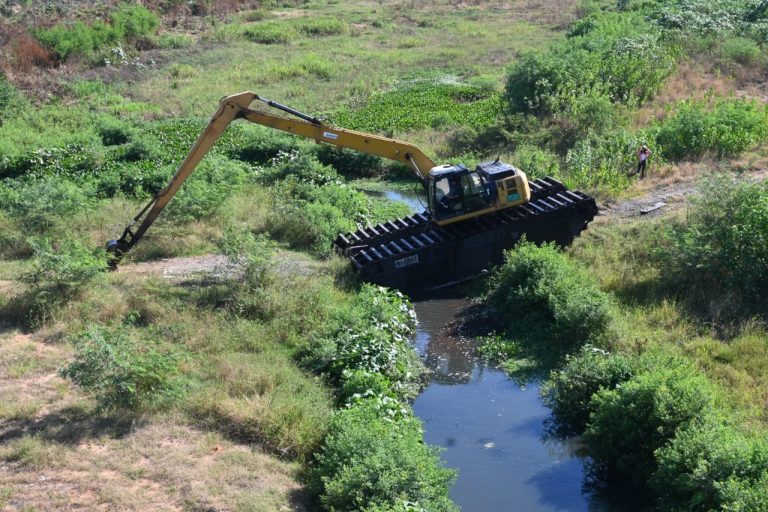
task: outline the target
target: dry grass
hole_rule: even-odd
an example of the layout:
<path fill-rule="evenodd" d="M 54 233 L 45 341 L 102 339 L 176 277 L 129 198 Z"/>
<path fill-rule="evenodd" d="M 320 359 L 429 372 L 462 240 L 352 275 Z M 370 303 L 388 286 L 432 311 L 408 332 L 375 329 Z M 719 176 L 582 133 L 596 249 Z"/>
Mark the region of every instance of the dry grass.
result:
<path fill-rule="evenodd" d="M 55 371 L 70 358 L 70 350 L 66 345 L 54 343 L 38 334 L 27 335 L 13 331 L 0 334 L 0 510 L 59 510 L 66 508 L 89 510 L 178 510 L 199 509 L 276 511 L 305 509 L 305 497 L 298 477 L 299 463 L 282 461 L 253 447 L 228 440 L 221 433 L 203 431 L 185 425 L 183 416 L 141 416 L 107 415 L 95 411 L 91 402 L 69 386 Z"/>
<path fill-rule="evenodd" d="M 763 101 L 768 100 L 768 86 L 766 86 L 766 72 L 760 65 L 749 68 L 739 65 L 728 73 L 723 73 L 720 69 L 713 66 L 712 62 L 701 59 L 683 62 L 679 66 L 678 70 L 670 77 L 666 81 L 664 85 L 654 98 L 635 112 L 632 126 L 641 127 L 663 118 L 670 106 L 682 100 L 691 99 L 701 99 L 708 95 L 721 96 L 728 96 L 732 95 L 745 98 L 753 98 Z"/>
<path fill-rule="evenodd" d="M 6 489 L 6 502 L 20 509 L 59 510 L 63 507 L 88 510 L 232 510 L 250 509 L 264 511 L 305 510 L 305 498 L 297 480 L 298 464 L 282 462 L 257 450 L 233 443 L 217 435 L 170 423 L 159 422 L 131 430 L 121 438 L 100 437 L 66 445 L 44 441 L 36 437 L 23 437 L 13 442 L 3 455 L 7 463 L 0 470 L 0 488 Z"/>

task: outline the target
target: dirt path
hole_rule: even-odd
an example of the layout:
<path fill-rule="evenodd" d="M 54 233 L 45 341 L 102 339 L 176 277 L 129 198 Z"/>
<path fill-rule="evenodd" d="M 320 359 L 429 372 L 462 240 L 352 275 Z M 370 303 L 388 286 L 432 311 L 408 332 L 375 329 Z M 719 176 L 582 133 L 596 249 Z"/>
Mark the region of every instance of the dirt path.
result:
<path fill-rule="evenodd" d="M 609 201 L 599 204 L 601 214 L 609 217 L 628 218 L 643 215 L 659 215 L 685 206 L 688 202 L 689 196 L 696 192 L 699 174 L 681 177 L 675 176 L 666 180 L 663 178 L 655 179 L 649 178 L 633 187 L 640 195 L 628 199 L 616 201 Z M 754 181 L 763 181 L 768 179 L 768 169 L 761 169 L 745 173 L 744 178 Z"/>
<path fill-rule="evenodd" d="M 219 254 L 208 254 L 197 256 L 168 258 L 155 261 L 125 264 L 120 266 L 118 272 L 123 273 L 160 276 L 165 279 L 182 282 L 202 278 L 210 280 L 229 280 L 242 276 L 242 269 L 240 265 L 231 262 L 226 256 Z M 278 250 L 274 256 L 275 264 L 274 271 L 281 276 L 316 273 L 319 269 L 320 263 L 305 254 L 284 250 Z"/>

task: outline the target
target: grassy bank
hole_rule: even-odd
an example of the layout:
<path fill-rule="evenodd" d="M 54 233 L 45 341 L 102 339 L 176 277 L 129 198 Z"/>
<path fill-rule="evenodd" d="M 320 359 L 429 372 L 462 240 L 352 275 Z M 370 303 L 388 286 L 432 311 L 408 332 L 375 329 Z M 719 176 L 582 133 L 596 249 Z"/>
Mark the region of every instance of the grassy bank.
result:
<path fill-rule="evenodd" d="M 360 284 L 328 250 L 337 233 L 404 214 L 404 207 L 363 194 L 354 183 L 402 177 L 402 169 L 381 160 L 327 148 L 239 122 L 232 126 L 128 259 L 124 271 L 106 274 L 102 248 L 170 177 L 223 95 L 248 89 L 346 126 L 414 141 L 439 160 L 474 162 L 503 155 L 535 177 L 549 174 L 604 197 L 615 197 L 634 185 L 626 175 L 639 142 L 651 142 L 657 171 L 675 175 L 679 166 L 759 152 L 766 136 L 765 109 L 747 83 L 765 69 L 761 12 L 736 2 L 726 14 L 703 4 L 661 3 L 491 2 L 458 8 L 451 2 L 390 2 L 232 3 L 212 2 L 155 2 L 148 8 L 109 2 L 42 14 L 32 5 L 2 13 L 0 70 L 0 354 L 2 401 L 0 405 L 0 456 L 13 472 L 0 483 L 0 504 L 33 508 L 71 504 L 73 491 L 84 506 L 179 508 L 386 510 L 452 510 L 446 493 L 454 475 L 440 466 L 438 454 L 421 442 L 421 427 L 407 405 L 420 386 L 421 365 L 406 342 L 414 326 L 407 299 Z M 687 411 L 679 417 L 690 437 L 667 435 L 642 462 L 659 481 L 692 472 L 675 455 L 694 445 L 703 461 L 731 458 L 699 450 L 703 440 L 720 435 L 760 458 L 749 432 L 762 432 L 764 334 L 759 322 L 733 316 L 756 298 L 737 295 L 752 267 L 747 257 L 734 272 L 717 273 L 730 251 L 711 259 L 684 227 L 666 239 L 667 261 L 647 250 L 659 245 L 649 224 L 598 225 L 565 258 L 552 249 L 528 248 L 501 274 L 498 289 L 525 280 L 525 291 L 496 293 L 493 306 L 503 309 L 527 297 L 526 308 L 545 307 L 556 319 L 546 337 L 559 347 L 551 361 L 523 338 L 501 339 L 487 351 L 516 357 L 507 367 L 532 373 L 577 355 L 586 343 L 628 358 L 608 365 L 596 381 L 631 379 L 635 390 L 653 403 L 658 382 L 696 395 L 698 406 L 736 419 L 692 425 Z M 708 282 L 727 280 L 726 301 L 695 302 L 701 290 L 684 297 L 674 293 L 701 265 L 712 267 Z M 671 89 L 682 67 L 720 76 L 718 94 L 683 97 Z M 164 267 L 159 258 L 217 253 L 224 270 L 209 268 L 202 276 Z M 718 487 L 715 499 L 734 504 L 759 478 L 753 465 Z M 595 405 L 621 413 L 623 394 L 604 392 Z M 595 438 L 615 428 L 607 412 L 589 424 Z M 758 221 L 729 235 L 733 247 L 762 228 Z M 581 430 L 586 429 L 594 390 L 582 390 Z M 696 24 L 728 15 L 729 26 Z M 672 359 L 644 357 L 657 351 L 674 352 Z M 630 462 L 605 451 L 603 462 Z M 758 209 L 762 192 L 744 198 Z M 702 15 L 688 20 L 685 7 Z M 691 368 L 706 370 L 702 382 Z"/>
<path fill-rule="evenodd" d="M 610 491 L 617 486 L 634 490 L 649 509 L 703 510 L 730 509 L 760 510 L 766 503 L 764 480 L 768 465 L 768 452 L 763 441 L 768 423 L 762 404 L 767 393 L 765 359 L 768 341 L 764 326 L 762 244 L 766 189 L 764 184 L 730 182 L 725 175 L 716 179 L 729 185 L 716 201 L 709 193 L 713 180 L 706 181 L 687 215 L 670 215 L 651 220 L 599 221 L 565 254 L 552 247 L 525 246 L 513 252 L 492 279 L 486 301 L 504 318 L 514 318 L 501 336 L 488 340 L 482 351 L 496 359 L 517 379 L 544 378 L 542 397 L 553 410 L 553 435 L 581 435 L 592 458 L 591 479 Z M 527 331 L 515 315 L 531 321 L 538 327 Z M 721 265 L 726 252 L 729 265 Z M 512 306 L 515 316 L 504 309 Z"/>

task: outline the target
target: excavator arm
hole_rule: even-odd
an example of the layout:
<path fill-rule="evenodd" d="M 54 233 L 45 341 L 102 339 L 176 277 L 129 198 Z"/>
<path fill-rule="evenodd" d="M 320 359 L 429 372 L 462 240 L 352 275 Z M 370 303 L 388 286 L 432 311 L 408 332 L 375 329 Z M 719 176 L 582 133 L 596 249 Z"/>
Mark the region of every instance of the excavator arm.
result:
<path fill-rule="evenodd" d="M 225 97 L 220 103 L 219 107 L 166 187 L 159 191 L 128 225 L 119 239 L 108 242 L 107 250 L 112 256 L 112 265 L 116 266 L 122 256 L 126 253 L 139 241 L 228 126 L 235 120 L 241 118 L 254 123 L 340 147 L 352 149 L 396 161 L 408 165 L 423 184 L 435 163 L 418 148 L 409 143 L 376 135 L 339 128 L 325 124 L 320 120 L 250 92 L 245 92 Z M 272 107 L 293 115 L 298 119 L 292 119 L 249 108 L 256 101 L 261 101 Z"/>

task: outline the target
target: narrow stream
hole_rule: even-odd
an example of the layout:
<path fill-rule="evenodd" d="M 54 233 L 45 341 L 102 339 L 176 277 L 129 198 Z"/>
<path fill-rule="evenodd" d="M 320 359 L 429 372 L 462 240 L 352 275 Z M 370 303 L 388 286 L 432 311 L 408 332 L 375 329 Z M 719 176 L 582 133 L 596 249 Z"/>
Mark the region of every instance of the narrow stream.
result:
<path fill-rule="evenodd" d="M 589 498 L 582 493 L 583 461 L 575 455 L 576 446 L 572 443 L 549 439 L 544 437 L 544 421 L 551 414 L 540 401 L 538 384 L 530 384 L 522 388 L 509 379 L 503 371 L 485 364 L 474 355 L 474 340 L 463 339 L 451 334 L 447 326 L 456 320 L 455 316 L 468 302 L 464 299 L 434 299 L 415 303 L 419 324 L 415 340 L 416 348 L 433 374 L 431 383 L 414 402 L 414 411 L 425 423 L 425 442 L 444 448 L 442 456 L 447 466 L 459 469 L 459 475 L 451 493 L 452 499 L 466 511 L 518 510 L 527 512 L 586 511 L 591 509 Z"/>
<path fill-rule="evenodd" d="M 555 440 L 545 436 L 544 422 L 551 414 L 539 399 L 539 384 L 532 383 L 523 388 L 511 381 L 502 370 L 487 365 L 475 355 L 476 340 L 462 338 L 451 331 L 450 325 L 457 321 L 457 314 L 470 303 L 466 298 L 441 298 L 418 301 L 414 304 L 419 322 L 414 346 L 432 373 L 430 385 L 416 398 L 413 407 L 416 415 L 424 422 L 426 443 L 444 448 L 442 457 L 448 467 L 459 469 L 458 478 L 451 492 L 452 499 L 464 510 L 473 512 L 515 510 L 530 512 L 576 512 L 603 509 L 583 493 L 584 461 L 576 455 L 576 442 Z M 405 202 L 416 212 L 423 209 L 416 196 L 401 192 L 391 191 L 383 194 L 388 199 Z"/>

